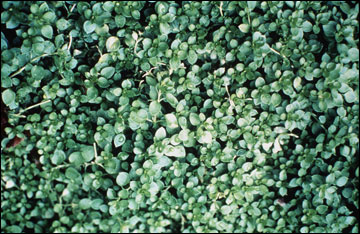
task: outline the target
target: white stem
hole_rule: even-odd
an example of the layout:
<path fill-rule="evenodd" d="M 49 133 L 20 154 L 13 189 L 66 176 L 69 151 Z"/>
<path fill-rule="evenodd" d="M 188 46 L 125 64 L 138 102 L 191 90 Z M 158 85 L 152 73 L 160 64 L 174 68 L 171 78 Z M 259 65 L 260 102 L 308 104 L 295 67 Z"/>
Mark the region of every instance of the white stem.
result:
<path fill-rule="evenodd" d="M 73 11 L 76 5 L 75 3 L 70 10 L 70 13 Z"/>
<path fill-rule="evenodd" d="M 228 88 L 227 84 L 225 87 L 225 88 L 228 95 L 229 102 L 231 107 L 234 107 L 235 105 L 231 98 Z"/>
<path fill-rule="evenodd" d="M 68 48 L 67 50 L 69 51 L 71 47 L 72 41 L 72 37 L 70 33 L 70 38 Z"/>
<path fill-rule="evenodd" d="M 28 107 L 20 112 L 19 114 L 20 114 L 26 111 L 34 108 L 41 105 L 45 104 L 49 102 L 51 102 L 51 100 L 47 100 L 42 102 L 41 102 Z"/>
<path fill-rule="evenodd" d="M 218 7 L 220 11 L 221 16 L 223 17 L 224 16 L 223 13 L 222 8 L 223 4 L 222 0 L 220 3 L 220 7 Z"/>
<path fill-rule="evenodd" d="M 94 141 L 93 145 L 94 149 L 95 161 L 98 155 L 97 154 L 96 144 Z"/>
<path fill-rule="evenodd" d="M 23 71 L 26 67 L 27 66 L 25 66 L 21 68 L 16 72 L 9 77 L 11 78 L 17 75 Z"/>
<path fill-rule="evenodd" d="M 138 43 L 144 38 L 140 38 L 139 40 L 136 40 L 134 48 L 134 54 L 138 55 L 137 54 L 137 51 L 136 53 Z"/>
<path fill-rule="evenodd" d="M 100 58 L 101 58 L 103 54 L 102 53 L 98 46 L 96 44 L 96 47 L 100 55 Z M 99 59 L 99 60 L 100 60 L 101 59 Z"/>
<path fill-rule="evenodd" d="M 31 64 L 33 62 L 40 58 L 53 55 L 53 54 L 44 54 L 39 56 L 38 56 L 34 58 L 31 60 L 30 61 Z M 17 71 L 11 75 L 9 77 L 11 78 L 19 74 L 25 69 L 27 65 L 24 66 Z M 55 54 L 57 53 L 53 53 Z"/>

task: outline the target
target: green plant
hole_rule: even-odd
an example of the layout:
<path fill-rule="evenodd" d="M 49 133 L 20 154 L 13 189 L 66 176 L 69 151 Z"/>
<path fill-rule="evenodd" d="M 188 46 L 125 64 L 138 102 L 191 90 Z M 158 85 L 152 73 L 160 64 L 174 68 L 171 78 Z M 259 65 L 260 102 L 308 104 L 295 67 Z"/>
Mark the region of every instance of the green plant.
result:
<path fill-rule="evenodd" d="M 1 229 L 6 232 L 299 232 L 358 232 L 359 190 L 359 41 L 358 2 L 251 1 L 186 2 L 134 1 L 78 2 L 74 1 L 28 2 L 2 1 L 1 61 L 2 118 L 1 163 Z"/>

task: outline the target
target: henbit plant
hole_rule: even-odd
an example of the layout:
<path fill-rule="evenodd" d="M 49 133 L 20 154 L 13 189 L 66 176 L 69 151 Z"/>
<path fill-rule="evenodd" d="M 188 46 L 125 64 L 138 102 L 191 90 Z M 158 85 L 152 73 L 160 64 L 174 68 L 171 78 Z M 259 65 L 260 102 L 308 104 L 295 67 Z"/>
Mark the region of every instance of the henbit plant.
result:
<path fill-rule="evenodd" d="M 359 208 L 359 24 L 358 20 L 359 4 L 355 2 L 251 1 L 182 2 L 128 1 L 84 2 L 72 1 L 30 2 L 2 1 L 1 62 L 2 119 L 1 162 L 1 229 L 5 232 L 286 232 L 358 232 Z"/>

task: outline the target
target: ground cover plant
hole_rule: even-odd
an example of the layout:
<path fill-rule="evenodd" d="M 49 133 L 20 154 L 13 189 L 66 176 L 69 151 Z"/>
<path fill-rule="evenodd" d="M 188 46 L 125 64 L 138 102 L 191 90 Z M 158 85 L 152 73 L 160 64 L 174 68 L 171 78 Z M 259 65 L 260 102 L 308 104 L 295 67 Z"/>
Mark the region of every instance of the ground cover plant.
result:
<path fill-rule="evenodd" d="M 141 1 L 114 2 L 40 1 L 3 1 L 1 18 L 1 232 L 289 232 L 358 232 L 359 206 L 359 40 L 358 3 L 334 1 L 263 1 L 169 2 Z"/>

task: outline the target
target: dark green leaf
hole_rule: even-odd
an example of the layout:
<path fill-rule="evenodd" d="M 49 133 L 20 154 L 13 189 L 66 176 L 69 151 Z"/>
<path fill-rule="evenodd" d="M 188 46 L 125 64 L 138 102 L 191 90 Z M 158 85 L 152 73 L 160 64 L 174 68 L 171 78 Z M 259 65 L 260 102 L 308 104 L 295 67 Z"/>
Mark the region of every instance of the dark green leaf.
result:
<path fill-rule="evenodd" d="M 2 99 L 4 103 L 4 104 L 8 106 L 9 105 L 15 101 L 16 95 L 11 89 L 7 89 L 2 92 Z"/>
<path fill-rule="evenodd" d="M 42 25 L 41 31 L 42 35 L 47 38 L 50 39 L 52 39 L 53 35 L 53 28 L 49 25 L 44 25 L 43 27 Z"/>
<path fill-rule="evenodd" d="M 125 172 L 120 172 L 117 177 L 116 179 L 116 183 L 120 186 L 124 186 L 128 184 L 130 181 L 129 174 Z"/>

